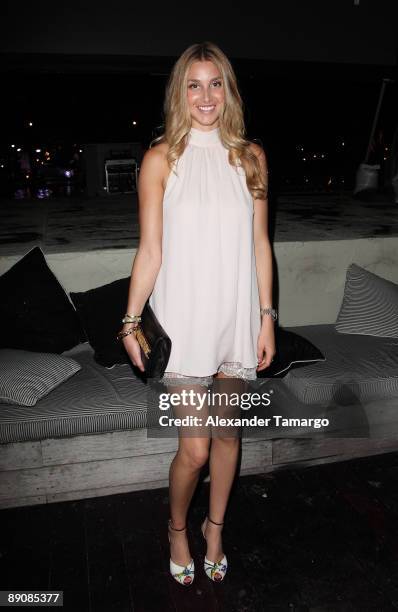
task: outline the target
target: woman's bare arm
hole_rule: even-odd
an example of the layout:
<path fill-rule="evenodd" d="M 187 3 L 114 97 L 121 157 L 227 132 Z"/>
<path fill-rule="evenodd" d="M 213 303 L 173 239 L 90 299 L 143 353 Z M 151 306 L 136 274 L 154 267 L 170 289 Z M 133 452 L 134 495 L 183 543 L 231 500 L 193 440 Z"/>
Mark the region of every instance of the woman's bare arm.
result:
<path fill-rule="evenodd" d="M 260 304 L 261 307 L 267 307 L 272 306 L 272 285 L 273 281 L 272 260 L 272 254 L 268 231 L 268 198 L 264 199 L 258 199 L 254 200 L 254 209 L 253 228 L 257 276 Z M 269 180 L 267 176 L 268 171 L 266 157 L 263 148 L 252 142 L 251 147 L 252 151 L 256 154 L 259 160 L 266 186 Z"/>
<path fill-rule="evenodd" d="M 264 199 L 254 199 L 254 214 L 253 221 L 254 243 L 260 307 L 268 307 L 272 306 L 272 288 L 273 280 L 272 253 L 268 230 L 268 196 Z M 260 332 L 257 344 L 258 371 L 268 368 L 275 354 L 275 338 L 274 321 L 270 316 L 264 315 L 262 319 Z M 258 156 L 265 184 L 268 186 L 268 173 L 266 156 L 262 147 L 252 143 L 254 153 Z"/>
<path fill-rule="evenodd" d="M 163 205 L 164 187 L 163 188 L 165 175 L 168 171 L 164 145 L 158 145 L 146 151 L 143 158 L 140 170 L 138 182 L 139 221 L 140 229 L 140 242 L 133 263 L 126 312 L 130 314 L 141 314 L 147 300 L 152 292 L 162 260 Z"/>

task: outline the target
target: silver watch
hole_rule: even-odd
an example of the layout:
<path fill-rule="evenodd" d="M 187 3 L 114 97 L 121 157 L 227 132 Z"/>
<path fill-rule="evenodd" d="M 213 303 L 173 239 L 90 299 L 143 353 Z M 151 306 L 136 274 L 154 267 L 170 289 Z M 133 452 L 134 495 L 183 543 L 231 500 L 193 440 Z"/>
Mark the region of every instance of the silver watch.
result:
<path fill-rule="evenodd" d="M 265 308 L 260 308 L 260 315 L 268 314 L 271 315 L 272 318 L 275 322 L 277 319 L 277 313 L 276 309 L 269 307 Z"/>

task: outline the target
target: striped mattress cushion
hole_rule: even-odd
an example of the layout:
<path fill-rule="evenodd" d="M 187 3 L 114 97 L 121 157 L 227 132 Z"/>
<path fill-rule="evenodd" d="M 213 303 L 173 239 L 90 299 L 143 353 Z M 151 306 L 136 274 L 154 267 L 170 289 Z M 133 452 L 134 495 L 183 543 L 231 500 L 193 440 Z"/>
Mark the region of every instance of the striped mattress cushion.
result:
<path fill-rule="evenodd" d="M 393 338 L 375 337 L 367 335 L 341 334 L 336 331 L 333 324 L 323 325 L 303 326 L 290 329 L 299 333 L 318 346 L 325 356 L 325 361 L 315 363 L 302 368 L 290 370 L 283 380 L 298 400 L 305 404 L 324 406 L 330 404 L 348 405 L 396 397 L 398 409 L 398 340 Z"/>
<path fill-rule="evenodd" d="M 398 338 L 398 285 L 364 269 L 356 264 L 352 263 L 347 270 L 343 299 L 335 325 L 336 331 L 346 334 L 364 334 L 368 335 Z"/>
<path fill-rule="evenodd" d="M 119 430 L 144 428 L 146 424 L 147 404 L 147 385 L 135 375 L 130 364 L 117 365 L 110 369 L 100 366 L 94 359 L 94 351 L 86 341 L 61 354 L 76 361 L 81 366 L 80 370 L 41 399 L 33 406 L 24 406 L 7 403 L 0 405 L 0 443 L 5 443 L 86 434 L 92 434 Z"/>

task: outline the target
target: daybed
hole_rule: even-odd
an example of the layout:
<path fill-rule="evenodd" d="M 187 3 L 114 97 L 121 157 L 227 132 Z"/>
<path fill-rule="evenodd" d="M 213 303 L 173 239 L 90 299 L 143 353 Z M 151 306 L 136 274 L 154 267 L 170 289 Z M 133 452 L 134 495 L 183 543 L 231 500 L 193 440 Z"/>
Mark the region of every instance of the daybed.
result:
<path fill-rule="evenodd" d="M 119 363 L 107 368 L 95 358 L 101 351 L 86 340 L 57 353 L 76 362 L 80 369 L 31 406 L 7 403 L 4 399 L 0 405 L 0 508 L 62 501 L 167 486 L 169 465 L 177 448 L 177 437 L 159 437 L 146 427 L 148 386 L 129 362 Z M 240 474 L 253 474 L 292 467 L 313 465 L 398 450 L 398 336 L 395 323 L 388 330 L 389 336 L 377 336 L 361 333 L 343 333 L 336 328 L 347 325 L 342 301 L 341 316 L 336 324 L 315 325 L 285 328 L 314 344 L 325 357 L 310 364 L 298 364 L 279 377 L 259 379 L 257 388 L 270 394 L 272 401 L 268 413 L 281 415 L 285 418 L 320 417 L 329 419 L 330 427 L 322 429 L 292 426 L 259 428 L 255 432 L 245 427 L 242 439 Z"/>

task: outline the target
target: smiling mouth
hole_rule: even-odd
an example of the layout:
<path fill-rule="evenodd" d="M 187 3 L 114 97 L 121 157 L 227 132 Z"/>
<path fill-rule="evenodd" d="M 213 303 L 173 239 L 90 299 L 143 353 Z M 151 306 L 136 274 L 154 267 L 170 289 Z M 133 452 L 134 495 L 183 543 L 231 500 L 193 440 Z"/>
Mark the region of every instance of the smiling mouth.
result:
<path fill-rule="evenodd" d="M 208 113 L 212 112 L 215 108 L 215 105 L 202 105 L 204 106 L 199 106 L 197 107 L 201 112 Z"/>

